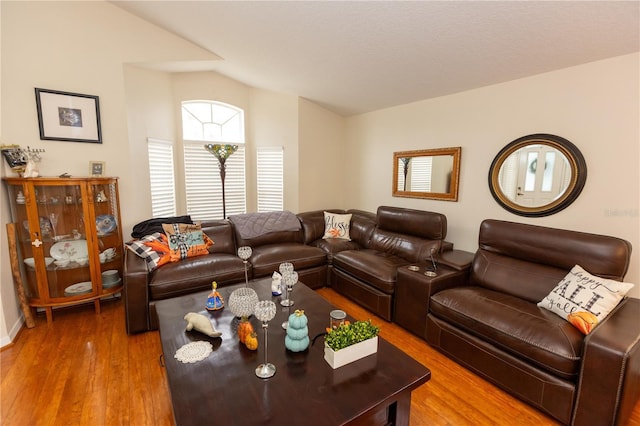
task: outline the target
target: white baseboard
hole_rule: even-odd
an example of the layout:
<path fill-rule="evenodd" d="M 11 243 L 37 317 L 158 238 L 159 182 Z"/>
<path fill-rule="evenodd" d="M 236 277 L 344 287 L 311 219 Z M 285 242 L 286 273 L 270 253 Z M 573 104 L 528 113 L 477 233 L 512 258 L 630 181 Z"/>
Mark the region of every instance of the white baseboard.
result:
<path fill-rule="evenodd" d="M 11 344 L 22 327 L 24 323 L 24 317 L 21 312 L 20 315 L 15 323 L 9 332 L 9 336 L 3 336 L 0 340 L 0 348 Z"/>

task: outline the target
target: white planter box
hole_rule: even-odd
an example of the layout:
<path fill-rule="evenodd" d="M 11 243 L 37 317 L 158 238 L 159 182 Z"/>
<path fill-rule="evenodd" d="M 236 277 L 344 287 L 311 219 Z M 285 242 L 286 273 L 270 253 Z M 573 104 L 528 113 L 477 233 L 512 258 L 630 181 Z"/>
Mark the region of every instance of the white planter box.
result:
<path fill-rule="evenodd" d="M 342 349 L 338 351 L 334 351 L 325 344 L 324 353 L 324 358 L 333 369 L 335 369 L 362 358 L 377 352 L 378 344 L 378 336 Z"/>

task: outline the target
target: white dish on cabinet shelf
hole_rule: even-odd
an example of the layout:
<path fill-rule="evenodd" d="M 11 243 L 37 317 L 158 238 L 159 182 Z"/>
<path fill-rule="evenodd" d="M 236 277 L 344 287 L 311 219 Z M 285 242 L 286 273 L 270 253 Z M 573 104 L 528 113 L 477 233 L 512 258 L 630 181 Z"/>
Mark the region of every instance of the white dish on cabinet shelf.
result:
<path fill-rule="evenodd" d="M 24 263 L 30 267 L 33 268 L 35 268 L 35 261 L 33 257 L 24 259 Z M 45 262 L 46 266 L 49 266 L 53 263 L 55 259 L 51 257 L 45 257 Z"/>
<path fill-rule="evenodd" d="M 74 296 L 84 294 L 91 293 L 92 289 L 92 283 L 89 281 L 75 284 L 65 288 L 64 292 L 65 296 Z"/>
<path fill-rule="evenodd" d="M 87 240 L 72 240 L 70 241 L 63 241 L 53 244 L 50 250 L 50 255 L 56 260 L 66 260 L 75 261 L 78 259 L 87 258 L 88 256 Z"/>

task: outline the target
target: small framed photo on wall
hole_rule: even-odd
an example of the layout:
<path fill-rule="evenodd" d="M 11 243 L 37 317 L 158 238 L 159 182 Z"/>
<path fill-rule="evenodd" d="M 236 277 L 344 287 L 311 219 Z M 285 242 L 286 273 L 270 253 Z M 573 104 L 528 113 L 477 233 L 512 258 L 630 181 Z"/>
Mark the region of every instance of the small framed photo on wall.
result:
<path fill-rule="evenodd" d="M 89 163 L 90 175 L 92 177 L 103 177 L 105 174 L 105 162 L 103 161 L 90 161 Z"/>
<path fill-rule="evenodd" d="M 51 140 L 96 143 L 102 143 L 99 104 L 99 96 L 88 95 L 35 88 L 37 112 L 39 122 L 40 140 Z"/>

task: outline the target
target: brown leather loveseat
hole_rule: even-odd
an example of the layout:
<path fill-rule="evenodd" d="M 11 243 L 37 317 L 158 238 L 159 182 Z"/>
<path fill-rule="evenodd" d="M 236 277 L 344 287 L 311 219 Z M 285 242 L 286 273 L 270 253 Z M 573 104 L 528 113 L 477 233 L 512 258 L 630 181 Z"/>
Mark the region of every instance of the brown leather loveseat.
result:
<path fill-rule="evenodd" d="M 631 247 L 627 241 L 611 237 L 487 219 L 480 226 L 478 247 L 467 276 L 456 283 L 447 282 L 447 288 L 431 289 L 426 328 L 426 341 L 452 359 L 565 424 L 582 425 L 625 424 L 640 394 L 640 299 L 626 298 L 586 336 L 562 317 L 537 305 L 577 263 L 594 276 L 622 281 L 629 267 Z"/>

